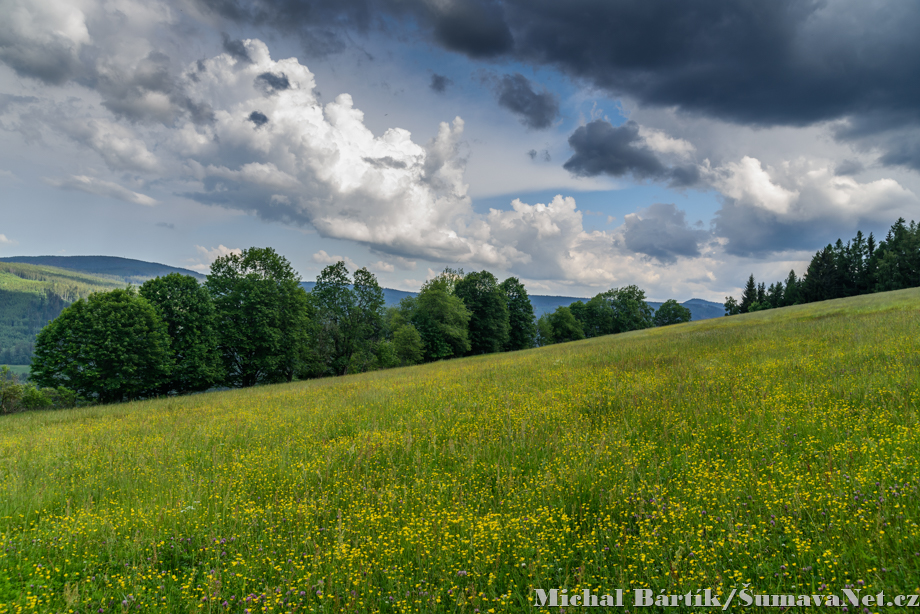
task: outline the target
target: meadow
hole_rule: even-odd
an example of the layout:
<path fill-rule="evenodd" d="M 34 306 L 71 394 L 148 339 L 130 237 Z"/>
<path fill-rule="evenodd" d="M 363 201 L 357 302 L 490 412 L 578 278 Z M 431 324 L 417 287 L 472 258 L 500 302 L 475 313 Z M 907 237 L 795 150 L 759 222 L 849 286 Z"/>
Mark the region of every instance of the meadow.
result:
<path fill-rule="evenodd" d="M 533 588 L 654 589 L 678 594 L 708 588 L 724 593 L 747 582 L 760 593 L 837 593 L 847 586 L 894 595 L 920 592 L 920 288 L 851 298 L 641 331 L 524 351 L 337 378 L 134 403 L 0 417 L 0 612 L 518 612 L 532 610 Z"/>

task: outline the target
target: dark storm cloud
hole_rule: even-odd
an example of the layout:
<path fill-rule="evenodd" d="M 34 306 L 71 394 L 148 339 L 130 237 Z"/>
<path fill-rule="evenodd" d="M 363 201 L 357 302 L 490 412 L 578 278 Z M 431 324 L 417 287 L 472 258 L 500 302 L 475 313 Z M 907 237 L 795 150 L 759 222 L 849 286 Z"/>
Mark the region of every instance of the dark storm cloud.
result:
<path fill-rule="evenodd" d="M 726 198 L 713 220 L 714 234 L 728 240 L 724 247 L 726 253 L 733 256 L 752 257 L 760 257 L 789 250 L 802 249 L 811 249 L 821 241 L 820 231 L 834 226 L 830 220 L 823 220 L 821 224 L 805 224 L 793 219 L 784 219 L 778 214 L 758 207 L 754 207 Z"/>
<path fill-rule="evenodd" d="M 845 176 L 856 175 L 864 170 L 864 166 L 861 162 L 853 160 L 844 160 L 835 166 L 835 175 L 840 176 Z"/>
<path fill-rule="evenodd" d="M 433 21 L 435 38 L 439 43 L 448 49 L 460 52 L 474 58 L 485 58 L 494 57 L 510 51 L 513 45 L 513 37 L 504 17 L 503 9 L 500 3 L 487 0 L 469 0 L 460 2 L 449 2 L 439 11 L 433 8 L 427 17 Z"/>
<path fill-rule="evenodd" d="M 559 114 L 559 103 L 555 95 L 547 91 L 535 91 L 530 81 L 519 73 L 503 75 L 498 82 L 496 89 L 499 104 L 520 116 L 521 122 L 526 126 L 532 129 L 544 129 L 549 127 Z"/>
<path fill-rule="evenodd" d="M 245 63 L 251 63 L 252 61 L 242 40 L 231 39 L 226 33 L 222 33 L 223 43 L 223 49 L 234 58 Z"/>
<path fill-rule="evenodd" d="M 491 58 L 510 52 L 514 41 L 501 3 L 493 0 L 462 0 L 446 3 L 430 3 L 423 0 L 266 0 L 197 0 L 200 6 L 238 23 L 257 25 L 268 25 L 286 33 L 298 34 L 306 51 L 311 55 L 325 55 L 343 50 L 349 43 L 348 31 L 367 32 L 371 27 L 392 33 L 393 27 L 391 17 L 412 19 L 435 42 L 444 48 L 462 53 L 473 58 Z"/>
<path fill-rule="evenodd" d="M 430 84 L 430 88 L 434 91 L 438 93 L 444 93 L 449 85 L 450 85 L 454 82 L 446 76 L 437 74 L 433 74 L 431 80 Z"/>
<path fill-rule="evenodd" d="M 920 24 L 920 4 L 913 2 L 868 3 L 855 0 L 778 0 L 767 2 L 605 0 L 578 0 L 563 3 L 556 0 L 459 0 L 438 4 L 415 0 L 197 0 L 214 11 L 237 21 L 271 25 L 286 31 L 299 31 L 307 38 L 319 26 L 342 44 L 347 30 L 393 29 L 386 17 L 411 18 L 437 45 L 477 58 L 502 56 L 533 65 L 550 66 L 616 95 L 629 95 L 642 104 L 669 107 L 742 124 L 803 126 L 817 122 L 871 114 L 900 126 L 920 127 Z M 918 167 L 916 137 L 906 143 L 882 147 L 886 163 Z M 864 128 L 874 135 L 881 130 L 878 122 Z M 850 140 L 854 136 L 841 133 L 838 138 Z"/>
<path fill-rule="evenodd" d="M 645 146 L 644 141 L 639 135 L 639 125 L 632 121 L 616 127 L 603 120 L 596 120 L 576 129 L 569 139 L 569 143 L 576 153 L 564 164 L 564 168 L 575 174 L 583 176 L 595 176 L 601 174 L 606 174 L 618 177 L 631 174 L 639 178 L 656 177 L 663 176 L 667 170 L 654 153 Z"/>
<path fill-rule="evenodd" d="M 290 81 L 284 73 L 276 74 L 270 72 L 266 72 L 257 76 L 255 80 L 256 87 L 267 93 L 273 93 L 279 91 L 283 91 L 290 88 Z"/>
<path fill-rule="evenodd" d="M 707 232 L 687 224 L 684 211 L 679 211 L 674 204 L 654 204 L 635 215 L 628 215 L 625 219 L 624 241 L 626 248 L 634 252 L 648 255 L 666 264 L 675 262 L 679 256 L 691 257 L 700 256 L 699 246 L 708 236 Z"/>
<path fill-rule="evenodd" d="M 920 171 L 920 135 L 915 135 L 911 138 L 906 138 L 898 139 L 893 143 L 889 142 L 885 148 L 885 152 L 880 159 L 880 162 L 885 165 L 892 165 L 903 166 L 915 170 Z"/>
<path fill-rule="evenodd" d="M 632 121 L 616 127 L 604 120 L 595 120 L 577 129 L 569 138 L 569 143 L 575 153 L 563 166 L 572 173 L 581 176 L 593 176 L 604 174 L 619 177 L 630 175 L 638 179 L 666 180 L 674 187 L 693 186 L 699 179 L 699 173 L 695 166 L 669 167 L 660 160 L 655 152 L 648 148 L 640 134 L 638 124 Z"/>
<path fill-rule="evenodd" d="M 248 116 L 248 120 L 255 124 L 256 127 L 260 127 L 265 124 L 269 121 L 268 117 L 264 114 L 258 111 L 252 111 L 250 115 Z"/>

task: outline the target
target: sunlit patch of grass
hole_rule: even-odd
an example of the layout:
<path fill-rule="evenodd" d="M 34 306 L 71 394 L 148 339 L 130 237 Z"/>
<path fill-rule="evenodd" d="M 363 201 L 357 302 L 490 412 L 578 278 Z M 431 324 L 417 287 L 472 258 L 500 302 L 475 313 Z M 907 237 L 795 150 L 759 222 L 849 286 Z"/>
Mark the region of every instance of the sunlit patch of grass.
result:
<path fill-rule="evenodd" d="M 829 593 L 861 580 L 869 592 L 913 593 L 920 575 L 920 435 L 917 430 L 920 362 L 920 290 L 909 290 L 650 330 L 527 351 L 333 379 L 121 405 L 4 416 L 0 425 L 0 612 L 510 612 L 530 609 L 533 588 L 658 589 L 681 594 L 704 587 L 724 591 L 748 581 L 761 593 Z"/>

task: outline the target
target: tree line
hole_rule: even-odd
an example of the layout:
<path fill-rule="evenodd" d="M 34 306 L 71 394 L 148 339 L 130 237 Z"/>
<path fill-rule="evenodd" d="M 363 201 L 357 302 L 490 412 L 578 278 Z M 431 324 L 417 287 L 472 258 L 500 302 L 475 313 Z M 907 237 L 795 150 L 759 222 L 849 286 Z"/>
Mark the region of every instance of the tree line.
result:
<path fill-rule="evenodd" d="M 217 387 L 243 387 L 390 368 L 465 356 L 517 350 L 691 320 L 689 310 L 670 299 L 655 313 L 637 286 L 612 289 L 584 302 L 579 301 L 536 319 L 526 288 L 515 276 L 501 282 L 489 271 L 469 272 L 449 268 L 425 283 L 417 295 L 404 298 L 398 305 L 386 308 L 383 292 L 374 275 L 364 267 L 350 274 L 342 261 L 324 268 L 311 292 L 306 292 L 289 262 L 270 248 L 252 248 L 214 260 L 204 284 L 177 272 L 146 281 L 139 287 L 100 292 L 74 302 L 37 334 L 30 378 L 39 391 L 70 391 L 79 399 L 102 403 L 203 391 Z"/>
<path fill-rule="evenodd" d="M 867 237 L 860 231 L 844 245 L 841 238 L 815 253 L 804 275 L 798 279 L 793 269 L 786 279 L 775 282 L 768 287 L 762 282 L 758 285 L 752 273 L 746 284 L 739 301 L 729 295 L 724 304 L 726 316 L 780 307 L 879 292 L 920 287 L 920 225 L 912 221 L 908 224 L 900 217 L 891 227 L 883 241 L 877 243 L 871 232 Z"/>

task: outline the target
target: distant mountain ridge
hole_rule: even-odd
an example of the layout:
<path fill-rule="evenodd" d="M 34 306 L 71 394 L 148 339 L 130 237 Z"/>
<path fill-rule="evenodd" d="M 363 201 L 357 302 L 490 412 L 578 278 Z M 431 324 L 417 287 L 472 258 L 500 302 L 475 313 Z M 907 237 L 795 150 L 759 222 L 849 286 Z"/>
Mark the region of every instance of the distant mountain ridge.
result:
<path fill-rule="evenodd" d="M 529 295 L 535 316 L 539 318 L 543 314 L 553 312 L 558 306 L 568 306 L 577 301 L 587 302 L 591 297 L 576 297 L 541 295 L 534 295 Z M 697 298 L 692 298 L 681 304 L 691 310 L 691 319 L 695 321 L 715 318 L 724 316 L 724 308 L 722 304 Z M 409 296 L 417 296 L 418 293 L 387 288 L 383 288 L 386 307 L 397 306 L 402 299 Z M 301 286 L 309 292 L 315 287 L 315 282 L 301 282 Z M 656 310 L 664 303 L 660 302 L 646 301 L 653 310 Z"/>
<path fill-rule="evenodd" d="M 203 282 L 206 276 L 188 269 L 121 257 L 103 256 L 16 256 L 0 258 L 0 262 L 7 262 L 54 267 L 69 270 L 93 274 L 120 278 L 129 283 L 150 279 L 172 273 L 178 273 L 191 276 Z"/>

